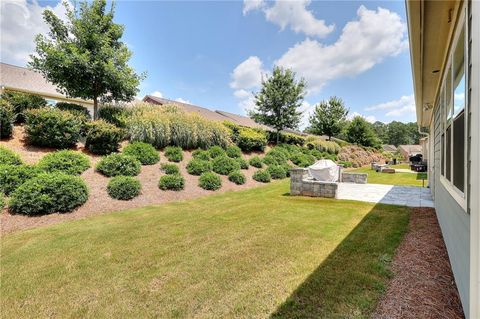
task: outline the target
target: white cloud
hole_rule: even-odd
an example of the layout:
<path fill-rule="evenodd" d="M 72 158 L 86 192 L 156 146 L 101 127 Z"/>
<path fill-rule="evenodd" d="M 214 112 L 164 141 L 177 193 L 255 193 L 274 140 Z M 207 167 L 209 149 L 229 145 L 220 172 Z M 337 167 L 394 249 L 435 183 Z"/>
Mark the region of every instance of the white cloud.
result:
<path fill-rule="evenodd" d="M 305 8 L 312 2 L 309 0 L 298 0 L 296 1 L 276 1 L 274 5 L 264 10 L 266 19 L 271 22 L 279 26 L 283 31 L 288 25 L 295 33 L 303 33 L 309 36 L 314 36 L 323 38 L 334 30 L 334 25 L 326 25 L 325 21 L 316 19 L 312 12 Z"/>
<path fill-rule="evenodd" d="M 65 20 L 66 15 L 66 11 L 61 2 L 53 7 L 49 6 L 43 7 L 39 5 L 37 1 L 17 0 L 0 0 L 0 27 L 1 31 L 0 44 L 0 53 L 1 61 L 13 64 L 24 65 L 29 61 L 29 55 L 34 53 L 35 46 L 34 39 L 37 34 L 47 34 L 49 29 L 43 19 L 42 13 L 46 9 L 50 9 L 60 18 Z"/>
<path fill-rule="evenodd" d="M 290 68 L 300 76 L 305 78 L 308 83 L 309 93 L 316 93 L 330 80 L 348 76 L 354 76 L 370 69 L 375 65 L 383 61 L 386 57 L 397 55 L 408 47 L 406 32 L 406 25 L 399 15 L 386 9 L 369 10 L 362 5 L 357 11 L 358 19 L 347 23 L 343 29 L 339 39 L 331 45 L 325 45 L 317 41 L 308 38 L 289 49 L 275 64 Z"/>
<path fill-rule="evenodd" d="M 368 116 L 363 115 L 357 112 L 350 112 L 347 117 L 348 120 L 352 120 L 355 117 L 360 116 L 364 118 L 367 121 L 371 123 L 374 123 L 376 121 L 376 117 L 372 115 Z"/>
<path fill-rule="evenodd" d="M 243 14 L 245 15 L 250 11 L 252 11 L 260 9 L 264 7 L 265 3 L 263 0 L 244 0 L 243 9 Z"/>
<path fill-rule="evenodd" d="M 174 100 L 181 103 L 190 104 L 192 103 L 188 100 L 186 100 L 182 98 L 178 98 Z"/>
<path fill-rule="evenodd" d="M 161 98 L 163 97 L 163 94 L 159 91 L 155 91 L 150 94 L 150 95 Z"/>
<path fill-rule="evenodd" d="M 386 111 L 385 115 L 392 117 L 397 117 L 411 113 L 415 113 L 415 103 L 414 94 L 406 96 L 403 96 L 398 99 L 368 107 L 364 110 L 369 111 Z"/>

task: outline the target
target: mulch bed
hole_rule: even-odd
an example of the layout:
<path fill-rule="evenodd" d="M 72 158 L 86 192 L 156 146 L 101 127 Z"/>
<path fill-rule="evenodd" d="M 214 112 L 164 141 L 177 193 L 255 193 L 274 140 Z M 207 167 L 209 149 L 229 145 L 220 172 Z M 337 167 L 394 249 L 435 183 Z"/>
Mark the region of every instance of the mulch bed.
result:
<path fill-rule="evenodd" d="M 394 275 L 386 293 L 380 301 L 373 318 L 386 318 L 390 319 L 397 318 L 427 318 L 444 319 L 464 318 L 463 312 L 451 268 L 447 252 L 434 209 L 430 208 L 414 208 L 412 212 L 408 231 L 398 249 L 392 264 Z"/>
<path fill-rule="evenodd" d="M 191 152 L 184 151 L 184 160 L 180 163 L 176 163 L 185 179 L 185 189 L 181 191 L 163 191 L 158 188 L 159 177 L 165 174 L 160 169 L 161 163 L 168 162 L 162 151 L 160 152 L 161 162 L 154 165 L 142 166 L 141 173 L 136 177 L 140 180 L 142 187 L 141 194 L 132 200 L 124 201 L 113 199 L 108 195 L 106 190 L 109 179 L 99 173 L 95 172 L 94 168 L 100 157 L 91 154 L 86 151 L 80 142 L 75 150 L 86 153 L 89 157 L 92 166 L 81 175 L 87 184 L 89 191 L 89 199 L 85 204 L 72 212 L 60 214 L 58 213 L 40 216 L 12 215 L 5 210 L 0 215 L 0 234 L 4 235 L 16 231 L 48 225 L 70 220 L 76 220 L 99 214 L 119 211 L 128 209 L 160 204 L 172 201 L 185 200 L 228 191 L 239 190 L 264 185 L 253 180 L 252 175 L 258 169 L 251 167 L 247 170 L 242 170 L 248 181 L 243 185 L 237 185 L 229 181 L 227 176 L 221 176 L 222 182 L 222 188 L 216 191 L 207 191 L 198 186 L 199 176 L 193 176 L 187 173 L 186 166 L 191 157 Z M 15 125 L 13 138 L 0 141 L 0 145 L 8 148 L 19 154 L 24 162 L 31 164 L 37 163 L 44 155 L 56 150 L 26 145 L 24 139 L 23 128 Z M 247 159 L 256 154 L 245 156 Z"/>

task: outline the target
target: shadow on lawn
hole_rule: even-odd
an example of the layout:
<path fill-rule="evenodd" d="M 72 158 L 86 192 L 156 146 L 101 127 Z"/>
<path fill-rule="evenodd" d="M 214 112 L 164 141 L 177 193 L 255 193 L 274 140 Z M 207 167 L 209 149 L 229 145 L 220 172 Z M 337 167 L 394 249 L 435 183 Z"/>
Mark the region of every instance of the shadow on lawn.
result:
<path fill-rule="evenodd" d="M 386 289 L 391 274 L 389 267 L 395 251 L 402 239 L 407 229 L 410 212 L 410 208 L 378 204 L 374 207 L 312 274 L 291 294 L 289 298 L 272 313 L 270 318 L 360 318 L 368 317 L 375 309 L 377 303 L 382 294 Z"/>

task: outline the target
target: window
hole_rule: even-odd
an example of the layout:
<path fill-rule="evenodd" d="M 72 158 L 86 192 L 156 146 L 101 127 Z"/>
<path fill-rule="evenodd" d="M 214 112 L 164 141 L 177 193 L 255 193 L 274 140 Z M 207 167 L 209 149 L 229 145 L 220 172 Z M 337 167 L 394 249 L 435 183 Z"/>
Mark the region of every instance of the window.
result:
<path fill-rule="evenodd" d="M 447 67 L 444 80 L 439 98 L 439 106 L 442 111 L 441 136 L 442 159 L 441 166 L 441 174 L 445 177 L 447 184 L 451 185 L 463 197 L 465 190 L 465 185 L 466 159 L 465 155 L 466 145 L 466 122 L 465 117 L 467 105 L 466 104 L 466 53 L 465 26 L 460 24 L 457 31 L 449 58 L 447 62 Z"/>

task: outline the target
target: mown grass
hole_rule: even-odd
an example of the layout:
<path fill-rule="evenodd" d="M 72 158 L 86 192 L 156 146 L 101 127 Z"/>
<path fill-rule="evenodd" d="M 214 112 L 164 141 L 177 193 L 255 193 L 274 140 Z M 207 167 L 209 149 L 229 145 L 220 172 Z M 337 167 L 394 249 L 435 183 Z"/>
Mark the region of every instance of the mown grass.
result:
<path fill-rule="evenodd" d="M 73 318 L 213 318 L 256 318 L 260 317 L 301 318 L 367 317 L 374 309 L 390 278 L 389 263 L 407 227 L 409 216 L 409 208 L 358 202 L 288 196 L 288 180 L 258 188 L 109 214 L 9 235 L 2 238 L 1 257 L 1 285 L 0 290 L 2 315 L 6 318 L 68 317 Z"/>
<path fill-rule="evenodd" d="M 427 184 L 427 178 L 425 173 L 409 173 L 397 172 L 393 174 L 387 173 L 383 173 L 377 172 L 369 167 L 363 167 L 359 168 L 346 169 L 349 172 L 364 173 L 368 173 L 368 183 L 375 184 L 397 185 L 404 186 L 422 186 L 422 176 L 425 180 L 423 184 L 425 187 Z M 395 168 L 409 169 L 409 167 L 404 164 L 396 165 L 390 167 Z"/>

